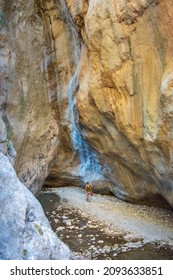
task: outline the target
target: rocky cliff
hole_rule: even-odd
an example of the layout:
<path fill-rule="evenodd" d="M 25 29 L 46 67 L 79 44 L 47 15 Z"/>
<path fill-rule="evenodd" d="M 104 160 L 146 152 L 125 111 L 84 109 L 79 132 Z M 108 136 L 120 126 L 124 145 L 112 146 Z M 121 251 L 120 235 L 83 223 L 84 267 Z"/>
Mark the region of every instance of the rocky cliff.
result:
<path fill-rule="evenodd" d="M 172 97 L 173 77 L 172 70 L 173 40 L 171 35 L 173 28 L 171 0 L 132 0 L 126 1 L 112 0 L 108 1 L 98 0 L 24 0 L 8 2 L 1 0 L 1 12 L 0 16 L 1 40 L 0 54 L 1 64 L 0 70 L 1 88 L 1 115 L 7 131 L 7 143 L 13 143 L 17 154 L 15 168 L 20 179 L 35 193 L 41 188 L 44 181 L 48 186 L 69 185 L 82 185 L 85 180 L 90 180 L 97 189 L 104 193 L 110 192 L 123 199 L 136 202 L 142 201 L 146 202 L 166 199 L 173 207 L 172 133 Z M 5 143 L 4 134 L 0 132 L 0 142 Z M 6 147 L 3 151 L 7 153 L 10 148 Z"/>
<path fill-rule="evenodd" d="M 5 260 L 18 259 L 28 259 L 32 260 L 41 259 L 70 259 L 74 258 L 68 247 L 61 241 L 55 235 L 50 227 L 49 223 L 43 212 L 42 208 L 37 200 L 33 195 L 18 179 L 8 159 L 0 151 L 0 229 L 1 227 L 0 236 L 0 260 L 5 259 Z"/>

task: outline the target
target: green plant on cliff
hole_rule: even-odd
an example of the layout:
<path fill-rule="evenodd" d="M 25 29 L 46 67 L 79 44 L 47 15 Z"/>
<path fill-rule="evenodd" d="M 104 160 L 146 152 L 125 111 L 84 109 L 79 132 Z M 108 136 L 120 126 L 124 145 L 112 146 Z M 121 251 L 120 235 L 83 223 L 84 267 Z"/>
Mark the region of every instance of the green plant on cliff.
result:
<path fill-rule="evenodd" d="M 43 236 L 43 234 L 44 234 L 42 230 L 38 224 L 34 224 L 35 227 L 40 235 Z"/>
<path fill-rule="evenodd" d="M 2 118 L 5 124 L 6 128 L 6 132 L 7 132 L 6 136 L 8 141 L 11 140 L 13 133 L 12 127 L 11 127 L 7 116 L 5 115 L 3 115 Z"/>
<path fill-rule="evenodd" d="M 60 237 L 60 233 L 56 231 L 55 232 L 56 235 L 59 239 Z"/>
<path fill-rule="evenodd" d="M 11 138 L 12 134 L 12 130 L 10 126 L 7 126 L 7 140 L 9 141 Z"/>
<path fill-rule="evenodd" d="M 26 249 L 23 249 L 23 255 L 26 256 L 28 252 Z"/>

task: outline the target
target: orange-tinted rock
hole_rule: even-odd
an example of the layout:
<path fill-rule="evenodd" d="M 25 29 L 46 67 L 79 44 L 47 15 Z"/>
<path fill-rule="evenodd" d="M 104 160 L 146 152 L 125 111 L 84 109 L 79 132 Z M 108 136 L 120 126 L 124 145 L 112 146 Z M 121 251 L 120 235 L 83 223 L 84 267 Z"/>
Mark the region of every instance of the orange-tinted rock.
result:
<path fill-rule="evenodd" d="M 172 68 L 171 58 L 173 53 L 171 33 L 173 26 L 170 10 L 172 9 L 171 1 L 128 1 L 91 1 L 85 19 L 86 36 L 83 51 L 79 80 L 80 85 L 77 103 L 80 119 L 85 128 L 85 136 L 89 142 L 100 154 L 109 165 L 112 171 L 111 180 L 113 184 L 112 191 L 118 196 L 128 200 L 138 200 L 160 193 L 173 206 L 172 188 L 173 188 L 171 160 L 172 146 L 172 129 L 171 125 L 172 119 L 172 99 L 171 95 L 172 87 Z"/>
<path fill-rule="evenodd" d="M 83 138 L 97 157 L 102 167 L 105 177 L 112 192 L 120 198 L 132 201 L 147 200 L 162 195 L 173 207 L 172 132 L 172 113 L 173 69 L 172 63 L 173 47 L 172 31 L 173 27 L 172 15 L 173 9 L 171 0 L 132 0 L 128 1 L 112 0 L 108 1 L 100 0 L 81 1 L 73 0 L 61 0 L 57 1 L 49 0 L 37 1 L 37 7 L 27 3 L 23 0 L 23 6 L 16 6 L 12 9 L 6 8 L 12 18 L 9 24 L 11 39 L 16 33 L 16 40 L 11 40 L 11 66 L 13 70 L 13 81 L 9 96 L 7 110 L 14 144 L 17 151 L 17 158 L 16 169 L 27 185 L 32 187 L 37 181 L 39 188 L 48 174 L 47 183 L 53 186 L 57 185 L 74 184 L 79 185 L 85 178 L 80 177 L 80 156 L 77 149 L 71 139 L 74 128 L 72 124 L 69 102 L 69 89 L 73 90 L 71 100 L 75 101 L 73 115 L 76 126 Z M 19 8 L 26 12 L 25 16 L 19 13 Z"/>

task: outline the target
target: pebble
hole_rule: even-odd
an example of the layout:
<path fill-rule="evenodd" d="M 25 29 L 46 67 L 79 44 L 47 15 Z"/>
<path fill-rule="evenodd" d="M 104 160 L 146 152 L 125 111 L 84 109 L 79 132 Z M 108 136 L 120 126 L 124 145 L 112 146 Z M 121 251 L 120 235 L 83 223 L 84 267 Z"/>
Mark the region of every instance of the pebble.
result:
<path fill-rule="evenodd" d="M 118 247 L 118 244 L 115 244 L 113 247 L 113 249 L 118 249 L 119 245 Z"/>
<path fill-rule="evenodd" d="M 74 226 L 70 226 L 69 229 L 74 229 L 76 227 Z"/>
<path fill-rule="evenodd" d="M 103 240 L 99 240 L 98 243 L 103 244 L 105 242 Z"/>
<path fill-rule="evenodd" d="M 78 236 L 79 238 L 83 238 L 81 237 L 84 235 L 80 234 Z"/>
<path fill-rule="evenodd" d="M 64 215 L 63 214 L 62 219 L 68 219 L 68 217 Z"/>
<path fill-rule="evenodd" d="M 56 228 L 57 231 L 60 231 L 66 228 L 64 227 L 60 227 L 62 226 Z"/>
<path fill-rule="evenodd" d="M 71 220 L 63 220 L 63 223 L 67 225 L 67 226 L 71 226 L 72 222 Z"/>
<path fill-rule="evenodd" d="M 91 229 L 97 229 L 99 227 L 96 225 L 89 225 L 88 228 Z"/>
<path fill-rule="evenodd" d="M 104 250 L 107 254 L 108 253 L 111 251 L 111 248 L 108 246 L 104 246 Z"/>

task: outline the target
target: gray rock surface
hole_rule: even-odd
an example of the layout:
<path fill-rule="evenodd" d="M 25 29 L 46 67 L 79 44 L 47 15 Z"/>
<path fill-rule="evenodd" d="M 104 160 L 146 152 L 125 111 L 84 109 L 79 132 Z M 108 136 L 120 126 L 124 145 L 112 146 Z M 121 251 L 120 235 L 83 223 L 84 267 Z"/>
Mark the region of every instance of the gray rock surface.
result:
<path fill-rule="evenodd" d="M 2 119 L 1 118 L 0 116 L 0 151 L 4 153 L 5 155 L 7 152 L 7 148 L 6 133 L 6 128 L 4 123 Z"/>
<path fill-rule="evenodd" d="M 44 214 L 41 206 L 37 200 L 33 195 L 19 180 L 7 157 L 0 152 L 0 259 L 34 259 L 70 259 L 73 257 L 68 247 L 58 239 L 51 229 L 48 221 Z"/>

